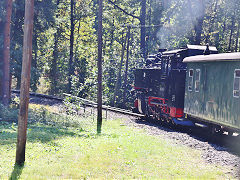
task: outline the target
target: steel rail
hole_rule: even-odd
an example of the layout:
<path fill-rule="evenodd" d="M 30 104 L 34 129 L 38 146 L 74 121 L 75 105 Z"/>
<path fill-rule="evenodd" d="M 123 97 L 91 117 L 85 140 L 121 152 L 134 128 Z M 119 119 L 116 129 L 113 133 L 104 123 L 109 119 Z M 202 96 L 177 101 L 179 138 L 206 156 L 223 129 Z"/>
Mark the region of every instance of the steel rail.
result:
<path fill-rule="evenodd" d="M 103 105 L 102 107 L 104 110 L 108 110 L 114 112 L 122 113 L 122 114 L 134 116 L 139 117 L 144 117 L 144 115 L 136 113 L 133 113 L 132 111 L 124 109 L 119 108 L 106 105 Z M 85 102 L 82 104 L 89 106 L 96 108 L 97 108 L 97 103 L 93 101 L 92 101 L 82 98 L 76 96 L 72 96 L 71 94 L 62 93 L 66 96 L 69 97 L 74 98 L 83 102 Z"/>
<path fill-rule="evenodd" d="M 136 113 L 133 113 L 132 111 L 115 107 L 110 106 L 106 105 L 104 105 L 101 107 L 105 110 L 120 113 L 127 115 L 138 117 L 144 117 L 144 115 Z M 86 106 L 97 108 L 97 103 L 93 101 L 82 98 L 75 96 L 74 96 L 70 94 L 63 93 L 64 96 L 67 97 L 80 101 L 83 106 L 85 105 Z M 30 96 L 43 98 L 57 100 L 63 102 L 64 100 L 64 98 L 48 95 L 36 93 L 30 92 Z M 20 90 L 12 90 L 13 93 L 19 94 L 20 92 Z"/>

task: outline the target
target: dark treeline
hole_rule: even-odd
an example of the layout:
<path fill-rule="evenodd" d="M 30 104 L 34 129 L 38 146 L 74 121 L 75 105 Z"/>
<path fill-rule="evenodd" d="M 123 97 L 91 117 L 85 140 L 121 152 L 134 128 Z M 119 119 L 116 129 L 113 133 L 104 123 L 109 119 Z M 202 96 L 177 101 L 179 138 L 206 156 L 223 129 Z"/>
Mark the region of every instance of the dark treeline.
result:
<path fill-rule="evenodd" d="M 240 0 L 127 0 L 123 1 L 115 0 L 105 0 L 103 3 L 103 38 L 102 42 L 103 48 L 103 102 L 111 104 L 115 104 L 119 106 L 124 106 L 132 102 L 130 92 L 133 81 L 133 69 L 142 65 L 146 56 L 157 52 L 159 48 L 175 49 L 190 44 L 209 44 L 217 47 L 220 52 L 239 51 Z M 98 13 L 98 0 L 35 0 L 33 46 L 32 68 L 31 75 L 31 91 L 56 95 L 66 92 L 83 97 L 96 100 L 97 96 L 97 67 L 98 51 L 97 47 Z M 10 41 L 10 83 L 13 88 L 20 89 L 23 37 L 24 7 L 24 0 L 14 0 L 12 5 Z M 6 36 L 5 28 L 7 23 L 7 6 L 8 0 L 0 1 L 0 48 L 1 76 L 1 87 L 5 87 L 4 66 L 4 39 Z"/>

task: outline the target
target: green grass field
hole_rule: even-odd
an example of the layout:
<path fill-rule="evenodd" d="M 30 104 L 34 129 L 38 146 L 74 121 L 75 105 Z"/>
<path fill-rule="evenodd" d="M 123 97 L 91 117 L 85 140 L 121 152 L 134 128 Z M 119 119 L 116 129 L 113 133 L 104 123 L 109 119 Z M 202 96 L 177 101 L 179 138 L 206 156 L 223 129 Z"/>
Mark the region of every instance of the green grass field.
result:
<path fill-rule="evenodd" d="M 222 178 L 232 178 L 225 175 L 225 171 L 228 167 L 218 167 L 214 165 L 206 164 L 199 154 L 202 152 L 186 147 L 177 145 L 160 137 L 156 137 L 148 135 L 142 130 L 137 129 L 123 125 L 124 120 L 117 119 L 115 120 L 104 121 L 102 135 L 96 135 L 96 123 L 90 118 L 79 118 L 75 117 L 71 118 L 78 122 L 78 127 L 76 127 L 76 122 L 72 126 L 70 121 L 67 127 L 60 123 L 48 124 L 36 121 L 29 124 L 26 154 L 26 164 L 22 167 L 14 166 L 15 159 L 17 127 L 13 124 L 0 122 L 0 179 L 5 179 L 10 178 L 14 179 L 18 178 L 23 179 L 82 179 L 86 178 L 91 179 L 157 179 L 162 178 L 166 179 L 175 178 L 196 178 L 207 179 L 212 178 L 217 179 Z M 47 117 L 57 119 L 59 123 L 62 116 L 54 117 L 49 112 Z"/>

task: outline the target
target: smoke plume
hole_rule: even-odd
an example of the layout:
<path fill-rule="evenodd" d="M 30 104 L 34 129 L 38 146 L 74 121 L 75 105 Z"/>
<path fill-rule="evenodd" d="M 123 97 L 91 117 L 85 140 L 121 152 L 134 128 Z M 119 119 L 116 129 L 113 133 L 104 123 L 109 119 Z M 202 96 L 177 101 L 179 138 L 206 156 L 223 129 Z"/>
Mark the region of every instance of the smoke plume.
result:
<path fill-rule="evenodd" d="M 205 11 L 205 7 L 204 0 L 172 0 L 166 1 L 168 0 L 163 0 L 163 4 L 164 8 L 163 15 L 161 21 L 163 25 L 160 29 L 157 35 L 160 40 L 161 45 L 161 48 L 175 48 L 180 47 L 188 43 L 189 40 L 188 40 L 187 36 L 191 36 L 194 32 L 194 27 L 196 24 L 199 18 L 204 17 Z"/>

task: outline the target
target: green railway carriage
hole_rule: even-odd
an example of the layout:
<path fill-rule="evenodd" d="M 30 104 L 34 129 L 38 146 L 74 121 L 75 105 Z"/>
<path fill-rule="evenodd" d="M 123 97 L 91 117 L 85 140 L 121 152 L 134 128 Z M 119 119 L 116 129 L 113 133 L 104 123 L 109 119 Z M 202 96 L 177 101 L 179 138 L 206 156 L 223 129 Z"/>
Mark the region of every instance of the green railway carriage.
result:
<path fill-rule="evenodd" d="M 185 58 L 183 62 L 187 63 L 186 84 L 185 88 L 184 109 L 184 113 L 189 117 L 193 119 L 200 119 L 208 123 L 209 122 L 227 130 L 231 131 L 240 131 L 240 53 L 225 53 L 223 54 L 205 55 L 189 57 Z"/>

